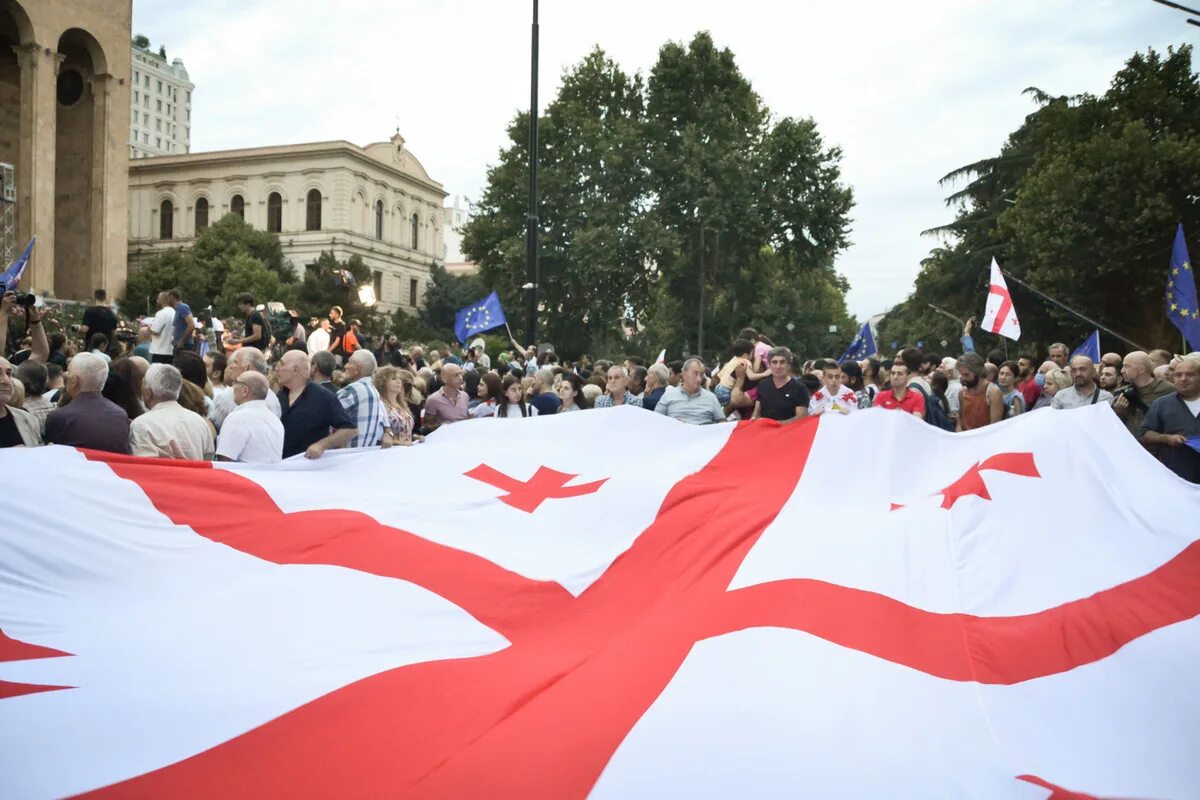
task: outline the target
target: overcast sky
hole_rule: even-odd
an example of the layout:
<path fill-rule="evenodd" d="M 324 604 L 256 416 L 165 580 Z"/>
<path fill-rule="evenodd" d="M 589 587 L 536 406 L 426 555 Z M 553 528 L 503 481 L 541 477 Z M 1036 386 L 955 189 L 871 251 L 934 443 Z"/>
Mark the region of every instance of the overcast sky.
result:
<path fill-rule="evenodd" d="M 937 242 L 919 232 L 952 218 L 936 180 L 953 168 L 993 154 L 1033 106 L 1020 92 L 1033 84 L 1057 95 L 1104 91 L 1113 73 L 1136 50 L 1200 40 L 1200 29 L 1185 24 L 1185 16 L 1146 0 L 933 0 L 838 2 L 819 0 L 606 0 L 544 0 L 541 4 L 541 95 L 543 107 L 555 93 L 561 73 L 598 44 L 627 70 L 649 72 L 664 41 L 686 41 L 702 29 L 734 52 L 741 70 L 777 116 L 814 117 L 827 142 L 844 150 L 843 176 L 856 193 L 851 247 L 837 265 L 850 282 L 849 310 L 861 318 L 883 311 L 909 293 L 921 260 Z M 529 100 L 530 0 L 200 0 L 134 0 L 134 29 L 184 61 L 194 83 L 192 151 L 334 139 L 364 144 L 385 139 L 399 126 L 409 148 L 448 192 L 478 198 L 505 139 L 506 124 Z"/>

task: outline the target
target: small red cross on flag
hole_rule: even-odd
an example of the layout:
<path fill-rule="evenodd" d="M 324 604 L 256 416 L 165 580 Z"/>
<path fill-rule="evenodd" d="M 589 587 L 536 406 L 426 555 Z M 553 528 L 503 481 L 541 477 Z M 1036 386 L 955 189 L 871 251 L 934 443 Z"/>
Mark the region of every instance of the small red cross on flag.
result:
<path fill-rule="evenodd" d="M 991 263 L 989 291 L 981 328 L 992 333 L 1004 336 L 1015 341 L 1019 340 L 1021 333 L 1020 326 L 1010 294 L 1002 273 L 994 257 Z"/>

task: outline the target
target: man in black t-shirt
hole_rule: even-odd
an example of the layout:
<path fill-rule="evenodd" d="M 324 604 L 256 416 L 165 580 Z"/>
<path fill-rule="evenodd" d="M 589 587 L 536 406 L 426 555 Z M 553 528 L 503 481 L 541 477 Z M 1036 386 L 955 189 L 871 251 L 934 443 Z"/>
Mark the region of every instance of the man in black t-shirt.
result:
<path fill-rule="evenodd" d="M 230 344 L 239 344 L 243 346 L 257 348 L 265 353 L 269 350 L 271 333 L 264 314 L 256 308 L 255 298 L 246 292 L 237 297 L 237 305 L 240 312 L 246 315 L 246 319 L 243 336 L 229 339 Z"/>
<path fill-rule="evenodd" d="M 102 289 L 95 289 L 93 303 L 83 313 L 80 329 L 81 338 L 86 342 L 96 333 L 103 333 L 110 343 L 110 351 L 117 340 L 114 334 L 118 324 L 117 317 L 106 302 L 106 291 Z"/>
<path fill-rule="evenodd" d="M 343 363 L 347 357 L 347 353 L 344 345 L 344 341 L 346 330 L 346 324 L 342 318 L 343 312 L 342 307 L 334 305 L 331 309 L 328 315 L 331 323 L 330 336 L 330 343 L 329 350 L 337 357 L 341 358 Z"/>
<path fill-rule="evenodd" d="M 758 395 L 752 418 L 765 418 L 787 423 L 806 416 L 810 397 L 808 389 L 790 374 L 793 355 L 787 347 L 774 347 L 768 354 L 767 365 L 771 375 L 757 383 Z"/>

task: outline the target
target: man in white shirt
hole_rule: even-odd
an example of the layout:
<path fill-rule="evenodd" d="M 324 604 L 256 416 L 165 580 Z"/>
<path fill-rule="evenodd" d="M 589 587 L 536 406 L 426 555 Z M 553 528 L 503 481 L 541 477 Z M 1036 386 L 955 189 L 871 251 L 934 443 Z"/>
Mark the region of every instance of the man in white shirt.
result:
<path fill-rule="evenodd" d="M 848 414 L 857 409 L 857 398 L 853 390 L 843 385 L 843 373 L 840 365 L 835 360 L 827 360 L 822 373 L 823 381 L 823 386 L 811 396 L 808 406 L 808 415 L 817 416 L 826 413 Z"/>
<path fill-rule="evenodd" d="M 168 293 L 164 291 L 159 293 L 157 297 L 158 311 L 153 318 L 149 327 L 152 335 L 150 346 L 151 359 L 152 363 L 170 363 L 173 359 L 174 348 L 173 341 L 175 310 L 169 303 Z"/>
<path fill-rule="evenodd" d="M 249 370 L 265 377 L 268 372 L 267 360 L 260 349 L 253 347 L 245 346 L 230 354 L 224 375 L 226 386 L 214 392 L 208 415 L 215 428 L 220 431 L 226 418 L 236 407 L 233 387 L 238 377 Z M 278 398 L 273 392 L 268 392 L 265 402 L 267 408 L 278 418 L 282 414 Z"/>
<path fill-rule="evenodd" d="M 256 372 L 246 370 L 232 383 L 236 408 L 225 419 L 216 444 L 216 460 L 252 463 L 273 463 L 281 460 L 283 446 L 284 430 L 279 418 L 268 409 L 266 399 L 270 392 L 268 379 Z"/>
<path fill-rule="evenodd" d="M 306 344 L 307 351 L 310 356 L 320 351 L 328 351 L 330 343 L 330 321 L 324 317 L 308 336 Z"/>
<path fill-rule="evenodd" d="M 202 416 L 181 406 L 177 401 L 184 382 L 180 371 L 172 365 L 157 363 L 150 366 L 143 380 L 143 398 L 148 411 L 135 419 L 130 426 L 130 450 L 132 455 L 193 460 L 211 460 L 214 450 L 214 442 L 210 425 Z"/>

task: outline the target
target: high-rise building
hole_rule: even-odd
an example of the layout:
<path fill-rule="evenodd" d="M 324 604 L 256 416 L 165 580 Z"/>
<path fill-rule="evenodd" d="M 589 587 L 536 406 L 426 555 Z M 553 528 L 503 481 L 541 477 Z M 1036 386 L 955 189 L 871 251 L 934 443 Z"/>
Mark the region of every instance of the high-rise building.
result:
<path fill-rule="evenodd" d="M 186 154 L 190 152 L 191 102 L 194 85 L 190 80 L 182 59 L 176 58 L 168 62 L 165 47 L 153 52 L 148 39 L 138 35 L 131 42 L 130 121 L 129 153 L 131 159 L 162 155 Z"/>

